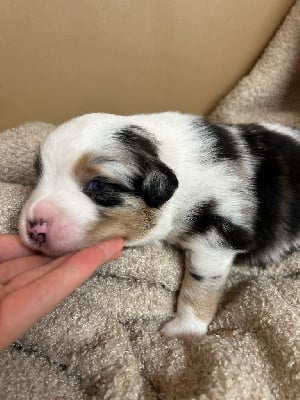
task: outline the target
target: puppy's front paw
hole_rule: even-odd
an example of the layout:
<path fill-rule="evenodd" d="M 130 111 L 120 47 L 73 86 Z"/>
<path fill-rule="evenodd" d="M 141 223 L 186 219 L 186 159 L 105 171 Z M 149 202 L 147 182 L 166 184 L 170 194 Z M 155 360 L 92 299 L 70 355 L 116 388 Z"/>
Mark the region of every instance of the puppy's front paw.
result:
<path fill-rule="evenodd" d="M 201 336 L 206 335 L 208 327 L 208 323 L 200 320 L 197 318 L 192 318 L 189 316 L 177 316 L 173 319 L 165 324 L 161 330 L 161 332 L 164 336 L 171 337 L 180 337 L 197 336 Z"/>

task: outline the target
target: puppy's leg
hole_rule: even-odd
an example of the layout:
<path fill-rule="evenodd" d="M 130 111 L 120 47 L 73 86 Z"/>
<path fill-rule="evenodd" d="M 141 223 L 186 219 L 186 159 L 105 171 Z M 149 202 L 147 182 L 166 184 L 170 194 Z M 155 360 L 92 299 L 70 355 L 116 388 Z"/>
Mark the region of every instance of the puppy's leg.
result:
<path fill-rule="evenodd" d="M 176 316 L 162 328 L 162 333 L 168 337 L 189 336 L 199 336 L 206 333 L 209 324 L 212 320 L 216 311 L 219 300 L 222 294 L 225 283 L 235 255 L 234 251 L 227 249 L 215 249 L 200 243 L 194 250 L 188 250 L 186 253 L 186 270 L 178 300 Z"/>

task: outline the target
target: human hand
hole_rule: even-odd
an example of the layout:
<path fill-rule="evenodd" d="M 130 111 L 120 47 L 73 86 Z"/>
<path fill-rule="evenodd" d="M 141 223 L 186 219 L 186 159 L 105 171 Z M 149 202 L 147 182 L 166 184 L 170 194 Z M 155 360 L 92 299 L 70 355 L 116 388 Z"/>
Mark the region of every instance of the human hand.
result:
<path fill-rule="evenodd" d="M 100 264 L 117 258 L 122 254 L 123 240 L 119 238 L 103 242 L 96 246 L 87 248 L 55 259 L 35 253 L 28 249 L 22 244 L 17 236 L 4 234 L 0 238 L 0 351 L 4 350 L 14 341 L 28 330 L 34 323 L 53 310 L 58 304 L 91 276 Z"/>

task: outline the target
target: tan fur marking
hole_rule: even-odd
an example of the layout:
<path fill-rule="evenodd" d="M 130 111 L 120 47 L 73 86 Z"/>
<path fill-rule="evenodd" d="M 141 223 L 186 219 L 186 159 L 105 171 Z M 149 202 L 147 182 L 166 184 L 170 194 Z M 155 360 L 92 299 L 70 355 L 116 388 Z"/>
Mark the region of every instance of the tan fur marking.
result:
<path fill-rule="evenodd" d="M 73 175 L 77 182 L 80 184 L 84 183 L 97 176 L 100 175 L 101 171 L 98 165 L 94 164 L 93 161 L 95 157 L 96 156 L 92 153 L 88 152 L 88 153 L 83 154 L 76 162 L 73 167 Z"/>
<path fill-rule="evenodd" d="M 214 281 L 208 280 L 203 282 L 199 282 L 194 279 L 188 272 L 186 272 L 184 278 L 180 294 L 181 301 L 186 304 L 192 307 L 196 316 L 201 320 L 209 323 L 213 318 L 215 313 L 221 296 L 223 291 L 224 284 L 223 280 L 218 281 Z"/>
<path fill-rule="evenodd" d="M 86 232 L 85 243 L 92 244 L 102 240 L 118 236 L 122 237 L 126 240 L 134 240 L 141 239 L 155 225 L 159 211 L 146 206 L 142 200 L 135 198 L 127 201 L 125 206 L 106 209 L 102 208 L 98 219 L 90 224 L 90 228 Z M 96 156 L 92 153 L 86 153 L 78 159 L 73 168 L 73 176 L 80 185 L 99 175 L 103 175 L 98 165 L 92 163 Z"/>
<path fill-rule="evenodd" d="M 120 207 L 116 209 L 108 209 L 101 215 L 100 219 L 91 224 L 91 226 L 86 235 L 86 240 L 90 243 L 94 243 L 101 240 L 117 236 L 121 236 L 126 240 L 136 240 L 142 238 L 150 229 L 154 227 L 159 211 L 150 208 L 144 205 L 142 201 L 137 199 L 133 199 L 131 207 Z"/>

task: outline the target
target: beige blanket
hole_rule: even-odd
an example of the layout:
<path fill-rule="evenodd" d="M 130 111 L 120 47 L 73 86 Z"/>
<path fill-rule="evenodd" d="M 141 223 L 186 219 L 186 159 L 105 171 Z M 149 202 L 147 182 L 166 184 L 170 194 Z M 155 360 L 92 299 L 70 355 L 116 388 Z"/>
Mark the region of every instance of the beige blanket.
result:
<path fill-rule="evenodd" d="M 124 399 L 178 399 L 222 400 L 253 399 L 300 399 L 300 258 L 296 253 L 277 267 L 271 265 L 265 271 L 241 267 L 233 268 L 222 303 L 207 336 L 192 340 L 166 339 L 159 334 L 159 328 L 172 314 L 182 274 L 180 257 L 174 250 L 160 246 L 125 250 L 122 259 L 105 265 L 87 282 L 53 312 L 38 323 L 16 344 L 0 355 L 0 399 Z M 237 122 L 262 120 L 282 122 L 300 127 L 300 0 L 296 4 L 255 67 L 222 102 L 211 117 L 223 121 Z M 0 134 L 0 232 L 15 232 L 18 212 L 30 190 L 34 177 L 32 164 L 37 145 L 54 126 L 42 123 L 29 123 Z"/>

